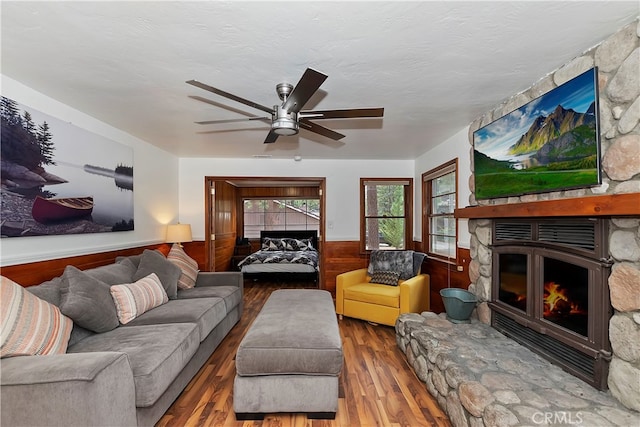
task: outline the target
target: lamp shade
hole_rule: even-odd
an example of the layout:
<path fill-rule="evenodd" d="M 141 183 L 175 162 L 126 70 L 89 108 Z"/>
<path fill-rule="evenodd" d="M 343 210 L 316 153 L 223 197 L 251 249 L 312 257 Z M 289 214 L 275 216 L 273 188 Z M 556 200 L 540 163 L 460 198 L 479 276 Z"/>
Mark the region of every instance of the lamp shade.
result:
<path fill-rule="evenodd" d="M 189 224 L 173 224 L 167 226 L 166 241 L 168 243 L 174 243 L 191 242 L 192 238 L 191 225 Z"/>

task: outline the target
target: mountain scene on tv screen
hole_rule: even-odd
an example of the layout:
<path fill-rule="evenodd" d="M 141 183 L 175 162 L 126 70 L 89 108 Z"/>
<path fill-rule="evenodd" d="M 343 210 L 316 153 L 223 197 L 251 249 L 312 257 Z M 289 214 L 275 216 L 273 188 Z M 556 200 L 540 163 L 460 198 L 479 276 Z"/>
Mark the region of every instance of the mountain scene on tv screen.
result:
<path fill-rule="evenodd" d="M 599 184 L 597 126 L 594 77 L 592 71 L 578 77 L 479 130 L 474 133 L 474 169 L 477 199 L 483 199 L 583 187 Z"/>

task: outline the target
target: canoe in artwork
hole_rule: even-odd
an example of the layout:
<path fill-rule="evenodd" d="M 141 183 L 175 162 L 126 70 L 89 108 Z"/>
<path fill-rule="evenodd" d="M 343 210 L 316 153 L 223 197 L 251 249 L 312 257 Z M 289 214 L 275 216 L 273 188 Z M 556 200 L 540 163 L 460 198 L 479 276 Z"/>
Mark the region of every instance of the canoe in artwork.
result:
<path fill-rule="evenodd" d="M 32 215 L 35 220 L 41 223 L 45 223 L 83 217 L 91 214 L 93 209 L 93 197 L 59 198 L 53 198 L 45 199 L 37 195 L 32 208 Z"/>

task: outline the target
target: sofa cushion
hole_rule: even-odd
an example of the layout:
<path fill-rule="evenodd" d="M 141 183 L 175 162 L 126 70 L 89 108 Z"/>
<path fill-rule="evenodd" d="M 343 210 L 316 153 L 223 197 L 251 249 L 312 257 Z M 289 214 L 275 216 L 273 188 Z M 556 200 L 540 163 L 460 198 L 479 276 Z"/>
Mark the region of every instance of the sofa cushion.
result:
<path fill-rule="evenodd" d="M 116 257 L 115 262 L 118 263 L 125 263 L 130 262 L 134 267 L 136 269 L 138 268 L 142 255 L 143 254 L 137 254 L 139 255 L 125 256 L 120 256 Z"/>
<path fill-rule="evenodd" d="M 161 306 L 147 312 L 141 316 L 130 322 L 126 326 L 132 326 L 175 323 L 196 323 L 199 329 L 200 341 L 203 341 L 216 326 L 223 320 L 227 313 L 224 301 L 220 298 L 199 298 L 201 299 L 183 300 L 173 300 Z"/>
<path fill-rule="evenodd" d="M 30 286 L 26 288 L 31 293 L 39 298 L 59 307 L 61 300 L 61 292 L 60 288 L 62 279 L 61 277 L 56 277 L 50 280 L 34 286 Z"/>
<path fill-rule="evenodd" d="M 134 378 L 137 407 L 151 407 L 173 382 L 198 349 L 200 341 L 197 325 L 193 323 L 172 324 L 120 327 L 111 331 L 86 338 L 68 349 L 69 353 L 113 351 L 127 353 Z"/>
<path fill-rule="evenodd" d="M 166 258 L 181 269 L 182 273 L 178 281 L 178 289 L 185 289 L 194 288 L 198 273 L 198 263 L 188 255 L 186 253 L 180 245 L 174 243 Z"/>
<path fill-rule="evenodd" d="M 107 284 L 108 285 L 127 283 L 131 283 L 133 280 L 133 276 L 137 270 L 131 261 L 127 260 L 127 262 L 115 263 L 90 269 L 84 270 L 86 274 Z"/>
<path fill-rule="evenodd" d="M 400 272 L 388 271 L 374 271 L 371 277 L 370 283 L 387 285 L 392 286 L 397 286 L 400 275 Z"/>
<path fill-rule="evenodd" d="M 27 355 L 37 355 L 62 354 L 66 352 L 73 324 L 71 320 L 60 312 L 59 308 L 41 299 L 27 291 L 21 286 L 7 278 L 0 276 L 0 358 Z"/>
<path fill-rule="evenodd" d="M 178 299 L 209 298 L 214 297 L 223 298 L 224 300 L 227 313 L 237 306 L 241 304 L 243 295 L 242 294 L 242 290 L 237 286 L 204 286 L 188 289 L 178 290 Z"/>
<path fill-rule="evenodd" d="M 156 274 L 151 272 L 151 274 L 133 283 L 114 285 L 110 287 L 110 293 L 116 306 L 117 316 L 120 323 L 127 324 L 144 313 L 167 302 L 168 298 L 166 293 Z"/>
<path fill-rule="evenodd" d="M 81 327 L 96 332 L 105 332 L 116 328 L 119 324 L 115 306 L 109 292 L 109 285 L 70 265 L 65 268 L 60 286 L 61 294 L 60 310 Z"/>
<path fill-rule="evenodd" d="M 397 308 L 399 308 L 399 302 L 400 288 L 397 286 L 390 286 L 372 283 L 365 283 L 347 287 L 344 291 L 344 300 L 352 300 L 379 305 Z"/>
<path fill-rule="evenodd" d="M 160 280 L 166 292 L 169 299 L 177 299 L 177 284 L 182 272 L 179 267 L 170 262 L 166 258 L 160 251 L 145 249 L 142 254 L 138 268 L 132 280 L 138 280 L 152 273 L 156 274 Z"/>

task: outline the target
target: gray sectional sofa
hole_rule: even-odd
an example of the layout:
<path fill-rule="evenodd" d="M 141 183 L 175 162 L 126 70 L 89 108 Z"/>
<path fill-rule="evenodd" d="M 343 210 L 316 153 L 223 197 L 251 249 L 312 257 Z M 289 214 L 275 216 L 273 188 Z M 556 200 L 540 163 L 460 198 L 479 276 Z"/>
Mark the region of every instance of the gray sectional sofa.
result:
<path fill-rule="evenodd" d="M 175 292 L 166 291 L 170 301 L 146 312 L 125 325 L 120 325 L 106 332 L 97 333 L 81 327 L 75 322 L 66 354 L 42 356 L 20 356 L 1 359 L 1 413 L 0 424 L 4 426 L 141 426 L 154 425 L 171 405 L 240 318 L 243 310 L 243 280 L 241 272 L 199 272 L 194 288 L 181 290 L 169 284 Z M 132 283 L 142 267 L 142 255 L 118 259 L 112 264 L 75 273 L 107 284 Z M 26 289 L 50 303 L 61 306 L 61 286 L 64 275 Z M 171 280 L 177 280 L 176 274 L 158 274 L 164 287 Z M 90 315 L 95 312 L 89 304 L 84 314 Z M 153 267 L 153 263 L 146 263 L 145 268 Z"/>

